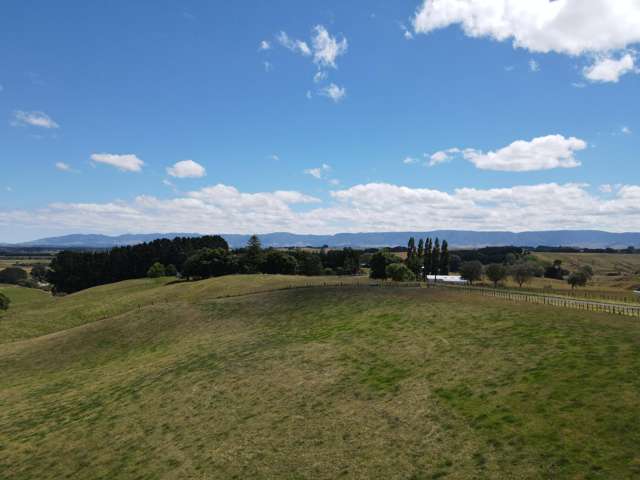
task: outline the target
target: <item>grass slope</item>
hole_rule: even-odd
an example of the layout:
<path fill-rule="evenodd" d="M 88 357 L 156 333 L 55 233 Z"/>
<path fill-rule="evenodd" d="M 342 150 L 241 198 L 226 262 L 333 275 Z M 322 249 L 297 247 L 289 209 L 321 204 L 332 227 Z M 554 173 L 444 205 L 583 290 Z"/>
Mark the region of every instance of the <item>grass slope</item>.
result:
<path fill-rule="evenodd" d="M 222 295 L 248 293 L 289 284 L 297 279 L 261 276 L 224 278 L 189 284 L 166 285 L 164 281 L 143 280 L 101 287 L 60 299 L 26 298 L 26 293 L 4 288 L 15 299 L 16 311 L 0 318 L 3 333 L 21 339 L 0 344 L 0 476 L 15 479 L 76 478 L 80 479 L 299 478 L 532 478 L 637 478 L 640 474 L 640 377 L 640 323 L 623 318 L 533 305 L 519 305 L 432 289 L 340 288 L 289 290 L 226 298 Z M 34 311 L 46 311 L 39 321 L 60 325 L 37 326 Z M 85 309 L 83 320 L 66 318 Z M 40 330 L 52 333 L 33 337 Z"/>

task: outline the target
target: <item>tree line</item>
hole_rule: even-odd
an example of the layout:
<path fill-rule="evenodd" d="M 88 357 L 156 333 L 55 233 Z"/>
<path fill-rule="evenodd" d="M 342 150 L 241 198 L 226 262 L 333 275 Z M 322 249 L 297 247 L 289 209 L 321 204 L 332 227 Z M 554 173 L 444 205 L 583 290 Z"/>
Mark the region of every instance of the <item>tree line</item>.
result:
<path fill-rule="evenodd" d="M 451 259 L 447 240 L 440 241 L 437 237 L 434 241 L 432 238 L 420 239 L 416 242 L 414 237 L 409 238 L 406 251 L 407 256 L 404 261 L 387 249 L 379 251 L 372 256 L 370 262 L 370 277 L 376 279 L 383 279 L 390 278 L 396 281 L 410 281 L 418 279 L 425 279 L 430 275 L 449 275 Z"/>
<path fill-rule="evenodd" d="M 99 285 L 137 278 L 179 275 L 187 279 L 198 279 L 233 274 L 249 274 L 253 273 L 315 275 L 356 275 L 360 269 L 360 251 L 352 249 L 309 251 L 299 249 L 288 251 L 262 248 L 260 240 L 255 234 L 242 249 L 230 250 L 226 241 L 221 236 L 207 236 L 194 238 L 178 237 L 171 240 L 165 239 L 129 246 L 117 247 L 107 251 L 88 252 L 78 251 L 62 251 L 53 258 L 46 278 L 53 286 L 54 292 L 70 293 Z"/>

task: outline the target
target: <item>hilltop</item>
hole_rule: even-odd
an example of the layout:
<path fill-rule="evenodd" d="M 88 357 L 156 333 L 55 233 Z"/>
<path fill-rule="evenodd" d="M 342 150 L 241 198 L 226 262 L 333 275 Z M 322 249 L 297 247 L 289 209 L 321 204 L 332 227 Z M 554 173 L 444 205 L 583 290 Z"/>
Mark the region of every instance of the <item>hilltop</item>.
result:
<path fill-rule="evenodd" d="M 640 324 L 632 319 L 538 305 L 520 305 L 436 289 L 323 287 L 337 278 L 245 275 L 182 283 L 161 279 L 140 279 L 102 286 L 58 298 L 20 287 L 0 287 L 13 301 L 10 311 L 0 315 L 0 472 L 13 479 L 102 478 L 483 478 L 630 478 L 640 473 L 637 366 L 640 361 Z M 318 288 L 286 289 L 314 282 Z"/>

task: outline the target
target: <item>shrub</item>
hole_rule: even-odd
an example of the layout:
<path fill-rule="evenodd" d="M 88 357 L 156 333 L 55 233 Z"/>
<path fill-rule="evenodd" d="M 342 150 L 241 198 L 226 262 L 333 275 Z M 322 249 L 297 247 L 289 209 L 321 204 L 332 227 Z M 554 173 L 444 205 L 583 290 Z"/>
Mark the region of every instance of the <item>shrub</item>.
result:
<path fill-rule="evenodd" d="M 173 276 L 173 277 L 177 275 L 177 270 L 175 266 L 176 265 L 170 264 L 166 266 L 165 271 L 165 275 L 168 276 Z"/>
<path fill-rule="evenodd" d="M 147 277 L 152 278 L 157 278 L 161 277 L 165 275 L 165 266 L 158 262 L 156 262 L 148 269 L 147 273 Z"/>
<path fill-rule="evenodd" d="M 26 281 L 28 277 L 26 270 L 18 267 L 9 267 L 3 270 L 0 270 L 0 283 L 11 284 L 17 285 L 22 281 Z"/>
<path fill-rule="evenodd" d="M 43 264 L 37 264 L 32 267 L 31 272 L 31 277 L 35 280 L 39 282 L 43 282 L 46 281 L 47 269 L 47 267 Z"/>
<path fill-rule="evenodd" d="M 376 279 L 383 279 L 387 278 L 387 267 L 392 264 L 400 263 L 403 261 L 398 257 L 393 255 L 388 252 L 381 251 L 376 253 L 371 257 L 370 266 L 370 277 Z"/>
<path fill-rule="evenodd" d="M 580 270 L 581 271 L 574 272 L 569 275 L 567 282 L 571 285 L 572 289 L 576 288 L 578 286 L 585 286 L 588 281 L 588 276 L 584 272 Z"/>
<path fill-rule="evenodd" d="M 11 302 L 9 298 L 5 295 L 1 293 L 0 294 L 0 310 L 8 310 L 9 306 Z"/>
<path fill-rule="evenodd" d="M 386 267 L 386 277 L 391 279 L 395 281 L 401 282 L 414 281 L 416 277 L 414 273 L 403 263 L 392 263 Z"/>

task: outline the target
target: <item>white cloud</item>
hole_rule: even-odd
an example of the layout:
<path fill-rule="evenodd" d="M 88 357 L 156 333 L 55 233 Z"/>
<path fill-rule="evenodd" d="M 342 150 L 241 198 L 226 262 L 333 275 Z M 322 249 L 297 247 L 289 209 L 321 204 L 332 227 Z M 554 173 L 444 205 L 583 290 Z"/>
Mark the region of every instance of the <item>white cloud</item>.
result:
<path fill-rule="evenodd" d="M 340 87 L 334 83 L 333 83 L 324 88 L 318 91 L 318 94 L 329 98 L 337 103 L 344 99 L 346 96 L 346 88 Z"/>
<path fill-rule="evenodd" d="M 177 178 L 200 178 L 206 175 L 206 171 L 204 167 L 196 162 L 192 160 L 184 160 L 176 163 L 171 167 L 167 167 L 166 172 L 171 176 Z"/>
<path fill-rule="evenodd" d="M 280 159 L 278 155 L 276 154 L 272 154 L 267 157 L 267 158 L 274 161 L 279 161 Z"/>
<path fill-rule="evenodd" d="M 264 40 L 263 39 L 260 43 L 259 48 L 257 48 L 261 51 L 265 51 L 270 49 L 271 47 L 270 43 L 268 41 Z"/>
<path fill-rule="evenodd" d="M 429 156 L 429 160 L 428 165 L 430 166 L 434 166 L 439 164 L 448 162 L 452 160 L 454 155 L 460 153 L 460 149 L 456 148 L 451 148 L 445 151 L 439 151 Z"/>
<path fill-rule="evenodd" d="M 310 56 L 312 52 L 306 42 L 300 40 L 296 40 L 292 39 L 282 30 L 276 37 L 276 39 L 281 45 L 290 50 L 296 53 L 299 53 L 305 56 Z"/>
<path fill-rule="evenodd" d="M 538 72 L 540 69 L 539 63 L 535 60 L 534 59 L 530 59 L 528 63 L 530 71 L 534 72 Z"/>
<path fill-rule="evenodd" d="M 405 165 L 409 165 L 419 163 L 420 160 L 416 158 L 408 156 L 403 160 L 403 162 Z"/>
<path fill-rule="evenodd" d="M 348 46 L 346 38 L 339 40 L 331 36 L 325 27 L 321 25 L 317 25 L 314 29 L 315 34 L 312 39 L 313 50 L 314 54 L 314 62 L 320 67 L 329 67 L 336 68 L 336 59 L 337 57 L 346 53 Z"/>
<path fill-rule="evenodd" d="M 586 67 L 583 71 L 584 76 L 589 80 L 593 82 L 610 82 L 617 83 L 622 75 L 630 72 L 635 71 L 635 60 L 632 54 L 628 53 L 617 60 L 608 56 L 602 56 L 597 58 L 593 65 Z"/>
<path fill-rule="evenodd" d="M 266 72 L 270 72 L 272 69 L 273 71 L 273 65 L 268 61 L 264 61 L 263 64 L 265 71 Z"/>
<path fill-rule="evenodd" d="M 459 188 L 449 192 L 426 188 L 415 188 L 383 183 L 369 183 L 331 192 L 331 200 L 325 203 L 316 198 L 297 191 L 246 193 L 227 185 L 216 185 L 164 200 L 149 196 L 139 196 L 130 201 L 116 201 L 104 203 L 54 203 L 45 208 L 33 210 L 0 210 L 0 228 L 33 228 L 58 229 L 62 232 L 83 231 L 106 233 L 192 231 L 196 225 L 198 231 L 214 233 L 244 233 L 286 231 L 317 233 L 451 229 L 495 230 L 601 229 L 613 231 L 640 230 L 640 185 L 623 185 L 609 193 L 590 193 L 589 186 L 584 184 L 539 184 L 490 189 Z"/>
<path fill-rule="evenodd" d="M 28 112 L 19 110 L 14 112 L 14 117 L 10 124 L 13 126 L 34 126 L 49 129 L 59 128 L 59 125 L 50 117 L 46 113 L 39 111 Z"/>
<path fill-rule="evenodd" d="M 425 0 L 416 13 L 413 22 L 415 32 L 426 34 L 458 23 L 467 36 L 476 38 L 487 37 L 500 41 L 512 40 L 514 48 L 522 48 L 533 52 L 546 53 L 553 52 L 575 56 L 581 55 L 608 54 L 613 51 L 620 51 L 640 41 L 640 2 L 635 0 L 572 0 Z M 607 81 L 603 72 L 597 81 Z"/>
<path fill-rule="evenodd" d="M 319 83 L 327 79 L 328 75 L 326 71 L 322 71 L 322 70 L 316 73 L 313 78 L 314 83 Z"/>
<path fill-rule="evenodd" d="M 61 162 L 57 162 L 56 161 L 55 166 L 58 170 L 68 172 L 72 171 L 71 167 L 67 163 Z"/>
<path fill-rule="evenodd" d="M 628 135 L 632 134 L 632 130 L 628 127 L 627 126 L 623 126 L 622 128 L 621 126 L 621 133 Z"/>
<path fill-rule="evenodd" d="M 454 154 L 458 154 L 475 165 L 479 169 L 488 170 L 520 172 L 545 170 L 557 168 L 572 168 L 582 165 L 575 157 L 576 152 L 587 148 L 587 143 L 580 139 L 573 137 L 566 138 L 561 135 L 549 135 L 535 138 L 530 141 L 518 140 L 503 148 L 485 153 L 479 150 L 471 148 L 463 149 L 454 148 L 434 153 L 430 158 L 430 166 L 451 160 Z"/>
<path fill-rule="evenodd" d="M 93 162 L 106 164 L 113 166 L 122 171 L 139 172 L 144 164 L 145 163 L 134 154 L 123 154 L 123 155 L 104 153 L 99 154 L 92 154 L 90 158 Z"/>
<path fill-rule="evenodd" d="M 612 185 L 608 184 L 603 184 L 598 187 L 599 191 L 603 193 L 610 193 L 614 190 L 613 189 Z"/>
<path fill-rule="evenodd" d="M 574 88 L 578 88 L 581 89 L 586 87 L 587 85 L 585 83 L 581 82 L 574 82 L 571 84 Z"/>
<path fill-rule="evenodd" d="M 326 164 L 322 164 L 320 167 L 312 168 L 304 170 L 304 173 L 312 176 L 317 179 L 322 179 L 326 173 L 330 171 L 331 169 L 330 165 Z"/>

